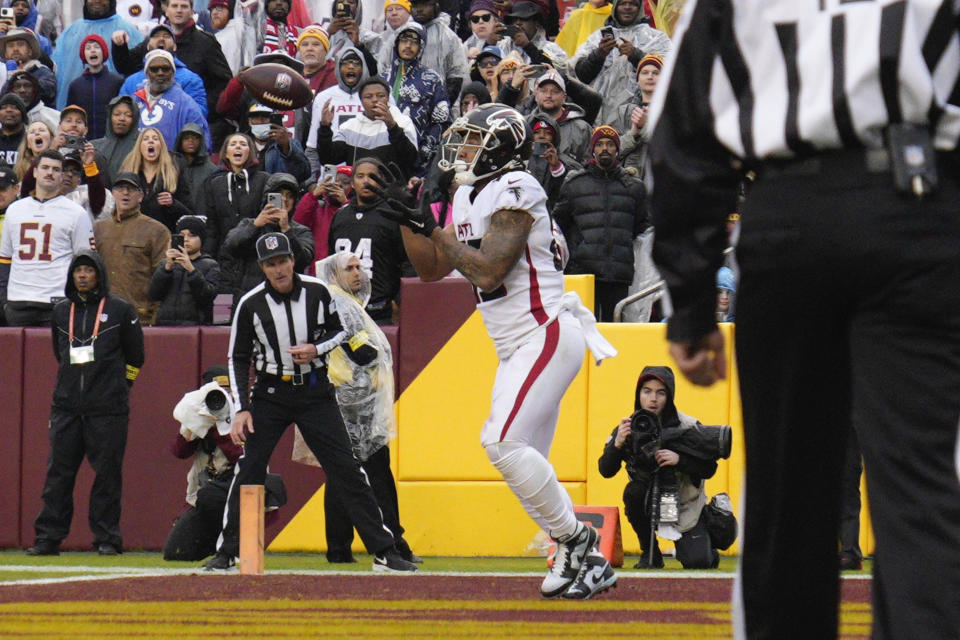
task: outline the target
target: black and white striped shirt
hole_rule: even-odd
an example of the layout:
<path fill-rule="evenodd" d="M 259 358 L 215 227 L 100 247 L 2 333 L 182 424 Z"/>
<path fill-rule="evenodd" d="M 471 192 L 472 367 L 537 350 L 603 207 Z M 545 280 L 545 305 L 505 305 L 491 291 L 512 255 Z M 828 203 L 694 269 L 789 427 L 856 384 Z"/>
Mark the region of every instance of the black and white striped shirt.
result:
<path fill-rule="evenodd" d="M 676 119 L 693 120 L 687 124 L 713 136 L 729 153 L 749 163 L 773 157 L 787 157 L 821 149 L 882 146 L 884 128 L 891 123 L 907 122 L 932 125 L 936 149 L 955 150 L 960 136 L 960 38 L 958 32 L 959 0 L 687 0 L 674 37 L 675 51 L 666 66 L 651 107 L 651 127 L 673 127 Z"/>
<path fill-rule="evenodd" d="M 252 362 L 257 373 L 278 376 L 296 375 L 307 376 L 315 369 L 326 379 L 322 357 L 347 339 L 347 333 L 343 328 L 333 300 L 326 286 L 319 279 L 295 274 L 293 290 L 287 295 L 279 294 L 266 282 L 259 284 L 242 297 L 237 306 L 231 330 L 228 364 L 234 404 L 241 411 L 250 409 L 249 387 L 249 369 Z M 287 350 L 294 345 L 312 343 L 316 345 L 318 358 L 308 365 L 296 365 Z"/>
<path fill-rule="evenodd" d="M 723 223 L 734 207 L 743 168 L 833 149 L 881 148 L 884 131 L 891 123 L 911 123 L 928 127 L 939 151 L 956 153 L 960 136 L 960 0 L 687 0 L 673 38 L 674 50 L 660 78 L 650 111 L 650 155 L 654 184 L 651 203 L 656 234 L 655 257 L 670 290 L 675 309 L 668 330 L 668 339 L 681 342 L 705 336 L 714 328 L 715 276 L 728 240 Z"/>

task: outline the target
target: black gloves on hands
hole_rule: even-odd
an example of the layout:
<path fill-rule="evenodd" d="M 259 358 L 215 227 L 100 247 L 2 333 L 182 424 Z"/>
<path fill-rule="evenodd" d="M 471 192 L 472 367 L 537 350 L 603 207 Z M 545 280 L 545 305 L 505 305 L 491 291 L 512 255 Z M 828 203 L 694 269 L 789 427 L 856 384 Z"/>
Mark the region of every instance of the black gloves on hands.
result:
<path fill-rule="evenodd" d="M 387 168 L 386 176 L 379 176 L 375 173 L 371 174 L 371 178 L 376 182 L 376 187 L 370 188 L 387 203 L 392 211 L 383 211 L 385 216 L 421 235 L 430 237 L 437 224 L 429 205 L 429 200 L 425 198 L 418 204 L 414 195 L 410 193 L 402 172 L 396 164 L 390 163 Z"/>

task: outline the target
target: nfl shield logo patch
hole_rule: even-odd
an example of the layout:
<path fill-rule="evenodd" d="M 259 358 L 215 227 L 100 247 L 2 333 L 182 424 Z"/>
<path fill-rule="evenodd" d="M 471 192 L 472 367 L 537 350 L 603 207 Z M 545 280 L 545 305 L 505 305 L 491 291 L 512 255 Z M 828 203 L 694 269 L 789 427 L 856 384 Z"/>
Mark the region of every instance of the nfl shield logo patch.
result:
<path fill-rule="evenodd" d="M 278 248 L 279 244 L 278 238 L 274 236 L 270 236 L 265 239 L 265 245 L 268 250 L 274 250 Z"/>

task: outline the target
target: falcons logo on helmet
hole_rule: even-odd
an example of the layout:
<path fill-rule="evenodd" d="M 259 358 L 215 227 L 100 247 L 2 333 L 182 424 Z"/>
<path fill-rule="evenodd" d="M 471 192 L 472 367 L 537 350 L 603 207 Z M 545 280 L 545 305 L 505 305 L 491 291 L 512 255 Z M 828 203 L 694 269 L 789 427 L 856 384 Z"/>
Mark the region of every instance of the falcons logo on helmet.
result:
<path fill-rule="evenodd" d="M 511 108 L 505 108 L 492 113 L 487 117 L 486 122 L 491 131 L 505 130 L 509 130 L 518 146 L 524 141 L 526 133 L 525 123 L 522 117 L 517 111 Z"/>

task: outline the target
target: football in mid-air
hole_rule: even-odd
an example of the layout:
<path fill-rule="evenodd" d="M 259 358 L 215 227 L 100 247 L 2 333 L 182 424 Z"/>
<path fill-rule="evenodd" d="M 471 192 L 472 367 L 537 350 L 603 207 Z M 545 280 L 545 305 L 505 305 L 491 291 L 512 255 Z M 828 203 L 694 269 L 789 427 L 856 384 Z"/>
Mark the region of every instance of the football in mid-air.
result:
<path fill-rule="evenodd" d="M 238 78 L 245 88 L 261 103 L 277 110 L 291 110 L 305 106 L 313 100 L 314 96 L 309 84 L 299 73 L 284 65 L 276 63 L 266 63 L 253 66 L 241 72 Z"/>

